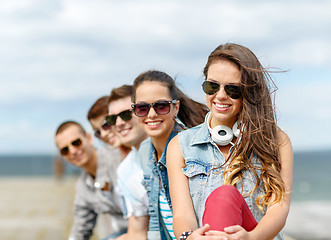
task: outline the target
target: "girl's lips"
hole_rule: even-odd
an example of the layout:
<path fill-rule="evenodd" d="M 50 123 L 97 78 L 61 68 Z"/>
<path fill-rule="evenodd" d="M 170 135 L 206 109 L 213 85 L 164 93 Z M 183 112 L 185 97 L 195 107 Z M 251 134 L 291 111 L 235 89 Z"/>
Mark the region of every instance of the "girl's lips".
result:
<path fill-rule="evenodd" d="M 163 121 L 159 120 L 160 121 L 150 121 L 144 123 L 151 129 L 154 129 L 158 127 Z"/>
<path fill-rule="evenodd" d="M 215 109 L 222 112 L 225 111 L 230 110 L 228 109 L 232 106 L 229 104 L 224 104 L 216 103 L 214 102 Z"/>
<path fill-rule="evenodd" d="M 146 122 L 146 124 L 152 126 L 156 125 L 161 124 L 162 121 L 154 121 L 152 122 Z"/>

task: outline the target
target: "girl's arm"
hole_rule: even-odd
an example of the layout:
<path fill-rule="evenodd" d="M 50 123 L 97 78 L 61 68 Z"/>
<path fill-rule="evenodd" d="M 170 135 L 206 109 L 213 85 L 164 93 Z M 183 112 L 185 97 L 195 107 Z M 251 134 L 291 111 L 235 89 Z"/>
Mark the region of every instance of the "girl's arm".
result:
<path fill-rule="evenodd" d="M 272 205 L 268 207 L 265 215 L 260 221 L 253 231 L 247 233 L 241 226 L 232 226 L 224 229 L 227 234 L 228 232 L 228 239 L 255 240 L 273 239 L 282 229 L 285 225 L 287 216 L 289 212 L 291 195 L 292 190 L 293 172 L 293 152 L 290 140 L 286 134 L 283 131 L 279 130 L 279 135 L 278 135 L 280 143 L 279 152 L 279 158 L 281 165 L 281 169 L 280 173 L 283 180 L 285 184 L 285 190 L 286 192 L 284 200 L 282 202 Z M 217 232 L 212 231 L 208 233 L 211 235 L 219 235 L 219 233 Z"/>
<path fill-rule="evenodd" d="M 185 167 L 185 162 L 180 148 L 178 140 L 178 135 L 170 141 L 168 145 L 166 158 L 167 160 L 167 166 L 169 182 L 169 187 L 170 193 L 173 209 L 173 227 L 176 238 L 178 239 L 182 232 L 187 231 L 194 230 L 198 228 L 198 227 L 189 188 L 189 183 L 188 179 L 184 174 L 181 169 Z"/>
<path fill-rule="evenodd" d="M 280 144 L 279 151 L 279 160 L 281 164 L 281 169 L 280 174 L 285 184 L 285 191 L 286 191 L 284 200 L 280 203 L 275 204 L 268 207 L 266 214 L 261 220 L 255 229 L 253 230 L 252 235 L 255 236 L 253 239 L 273 239 L 282 229 L 285 225 L 287 217 L 289 212 L 291 195 L 292 191 L 293 175 L 293 152 L 291 143 L 289 138 L 283 131 L 279 130 L 278 135 L 279 140 Z M 264 230 L 269 229 L 267 232 Z"/>
<path fill-rule="evenodd" d="M 169 187 L 173 209 L 173 227 L 176 238 L 179 239 L 182 233 L 187 231 L 194 230 L 194 232 L 189 236 L 188 240 L 200 239 L 207 240 L 219 240 L 224 239 L 220 236 L 205 236 L 205 234 L 209 229 L 208 225 L 198 229 L 198 226 L 190 193 L 189 186 L 189 181 L 182 171 L 182 170 L 186 165 L 179 144 L 178 139 L 178 135 L 170 141 L 168 145 L 166 159 L 167 157 L 167 166 L 169 182 Z"/>

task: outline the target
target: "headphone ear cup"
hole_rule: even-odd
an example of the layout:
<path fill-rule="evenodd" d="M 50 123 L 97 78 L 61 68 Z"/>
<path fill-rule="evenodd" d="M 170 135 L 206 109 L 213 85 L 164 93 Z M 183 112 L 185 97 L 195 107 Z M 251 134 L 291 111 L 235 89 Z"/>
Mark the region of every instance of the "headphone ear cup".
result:
<path fill-rule="evenodd" d="M 238 125 L 236 121 L 232 128 L 233 135 L 238 138 L 240 133 L 240 129 L 238 129 Z"/>
<path fill-rule="evenodd" d="M 229 144 L 232 141 L 233 137 L 233 133 L 231 129 L 231 128 L 228 127 L 223 125 L 221 125 L 214 127 L 211 131 L 211 136 L 212 140 L 216 143 L 221 146 L 225 146 Z"/>

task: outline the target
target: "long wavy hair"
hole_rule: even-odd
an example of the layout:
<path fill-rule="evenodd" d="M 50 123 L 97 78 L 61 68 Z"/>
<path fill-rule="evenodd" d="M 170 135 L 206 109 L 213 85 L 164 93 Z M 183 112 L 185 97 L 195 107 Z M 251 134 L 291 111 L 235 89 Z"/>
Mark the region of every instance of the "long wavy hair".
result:
<path fill-rule="evenodd" d="M 136 90 L 144 81 L 158 82 L 168 87 L 170 95 L 173 100 L 180 100 L 180 107 L 177 116 L 180 121 L 187 127 L 190 128 L 195 126 L 204 122 L 204 118 L 208 110 L 207 106 L 192 99 L 187 96 L 176 86 L 175 82 L 172 77 L 165 73 L 157 70 L 151 70 L 145 72 L 141 74 L 134 80 L 133 87 L 132 102 L 136 102 Z"/>
<path fill-rule="evenodd" d="M 229 43 L 219 46 L 209 55 L 207 63 L 203 71 L 205 77 L 207 78 L 208 70 L 210 65 L 218 61 L 223 60 L 229 61 L 237 65 L 241 74 L 241 80 L 240 85 L 242 93 L 242 109 L 238 115 L 238 126 L 242 129 L 241 136 L 237 139 L 236 146 L 227 158 L 226 162 L 227 166 L 223 174 L 224 184 L 235 186 L 237 183 L 242 181 L 245 170 L 251 170 L 256 179 L 256 184 L 254 188 L 250 193 L 251 194 L 258 188 L 262 187 L 265 192 L 256 199 L 256 204 L 262 212 L 267 205 L 271 205 L 281 201 L 285 195 L 285 185 L 280 175 L 281 165 L 278 158 L 279 150 L 279 142 L 277 136 L 278 128 L 276 124 L 275 108 L 272 102 L 271 93 L 277 89 L 268 72 L 261 64 L 253 52 L 247 48 L 237 44 Z M 262 166 L 255 166 L 253 159 L 257 156 Z M 273 193 L 276 198 L 271 199 Z"/>

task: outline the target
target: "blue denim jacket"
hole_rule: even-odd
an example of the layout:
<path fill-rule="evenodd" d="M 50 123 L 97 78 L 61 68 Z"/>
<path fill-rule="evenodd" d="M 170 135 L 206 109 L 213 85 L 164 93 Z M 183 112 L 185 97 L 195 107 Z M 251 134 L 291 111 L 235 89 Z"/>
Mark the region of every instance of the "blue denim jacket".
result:
<path fill-rule="evenodd" d="M 193 128 L 178 133 L 179 143 L 185 160 L 186 166 L 182 171 L 189 179 L 189 186 L 197 220 L 199 227 L 202 227 L 202 218 L 205 206 L 205 201 L 212 191 L 223 184 L 223 175 L 224 167 L 213 170 L 211 170 L 225 163 L 225 159 L 217 145 L 211 138 L 206 121 L 204 123 Z M 263 193 L 263 189 L 260 188 L 254 191 L 253 195 L 248 195 L 254 188 L 256 180 L 253 174 L 250 170 L 243 171 L 243 182 L 236 185 L 236 187 L 242 194 L 248 206 L 258 223 L 264 215 L 258 208 L 255 202 L 256 198 Z M 261 166 L 259 161 L 256 157 L 252 163 Z M 279 240 L 283 238 L 281 234 L 278 234 L 275 239 Z"/>
<path fill-rule="evenodd" d="M 171 239 L 160 214 L 159 203 L 159 195 L 162 186 L 165 192 L 167 200 L 171 210 L 172 210 L 172 206 L 169 192 L 168 183 L 168 177 L 166 163 L 166 153 L 168 144 L 171 139 L 176 136 L 178 131 L 172 131 L 169 137 L 162 155 L 158 162 L 155 157 L 155 149 L 150 138 L 146 139 L 140 146 L 138 154 L 141 161 L 142 167 L 144 174 L 144 179 L 142 183 L 144 186 L 147 192 L 149 203 L 149 213 L 150 217 L 149 224 L 149 229 L 147 238 L 150 240 L 167 239 Z"/>

